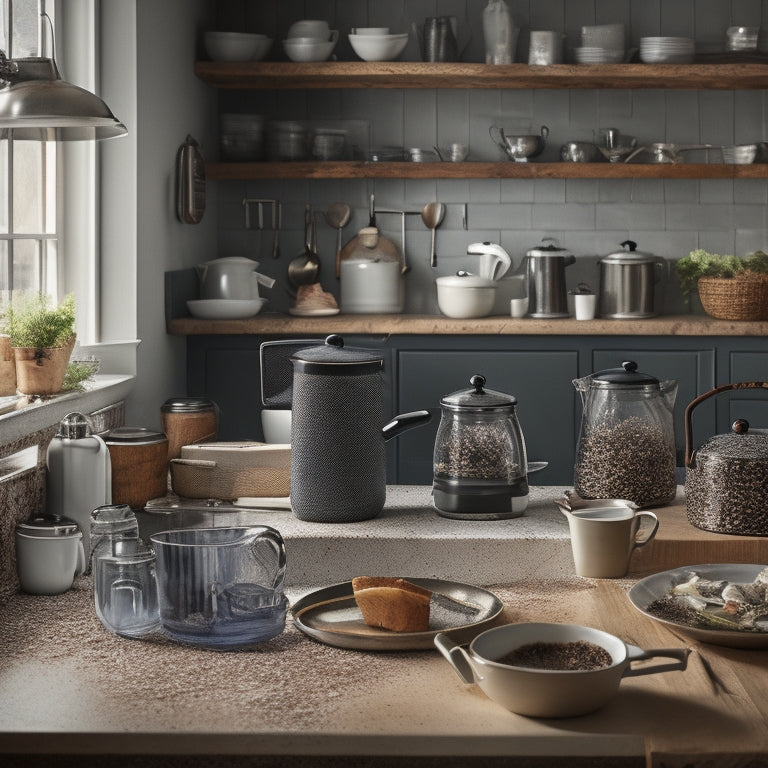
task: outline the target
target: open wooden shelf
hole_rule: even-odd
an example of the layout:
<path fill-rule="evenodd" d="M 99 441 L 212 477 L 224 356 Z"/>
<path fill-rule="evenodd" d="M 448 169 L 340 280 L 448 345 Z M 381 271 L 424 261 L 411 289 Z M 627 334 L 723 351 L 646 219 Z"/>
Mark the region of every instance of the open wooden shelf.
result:
<path fill-rule="evenodd" d="M 585 65 L 565 64 L 539 67 L 517 64 L 495 66 L 477 63 L 372 62 L 328 62 L 306 63 L 278 62 L 245 62 L 241 63 L 198 61 L 195 65 L 196 76 L 215 88 L 242 89 L 358 89 L 367 88 L 390 89 L 635 89 L 722 90 L 768 89 L 768 62 L 674 64 L 605 64 Z"/>
<path fill-rule="evenodd" d="M 700 164 L 571 163 L 567 162 L 540 163 L 536 162 L 521 163 L 509 161 L 495 162 L 430 162 L 424 163 L 406 162 L 326 161 L 322 162 L 250 162 L 206 163 L 206 175 L 209 180 L 241 180 L 278 178 L 285 179 L 358 179 L 365 178 L 384 179 L 407 178 L 432 179 L 473 179 L 486 178 L 509 179 L 543 179 L 580 178 L 603 179 L 636 178 L 695 179 L 706 178 L 724 179 L 737 178 L 768 178 L 768 164 L 732 165 L 714 163 Z"/>

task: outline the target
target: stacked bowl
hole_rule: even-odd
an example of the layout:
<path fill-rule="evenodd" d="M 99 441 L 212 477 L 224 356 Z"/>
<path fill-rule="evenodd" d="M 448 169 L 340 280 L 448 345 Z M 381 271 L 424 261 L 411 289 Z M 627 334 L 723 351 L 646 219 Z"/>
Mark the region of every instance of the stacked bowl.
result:
<path fill-rule="evenodd" d="M 284 49 L 289 59 L 295 62 L 319 62 L 328 60 L 332 53 L 338 40 L 338 30 L 331 30 L 327 21 L 321 20 L 301 20 L 292 24 L 288 31 L 287 37 L 283 42 Z"/>
<path fill-rule="evenodd" d="M 574 48 L 574 57 L 576 62 L 580 64 L 611 63 L 619 63 L 623 61 L 626 55 L 625 40 L 625 29 L 623 23 L 610 24 L 583 26 L 581 32 L 581 47 Z"/>
<path fill-rule="evenodd" d="M 389 27 L 367 27 L 365 28 L 354 28 L 348 36 L 351 45 L 356 54 L 365 61 L 391 61 L 397 59 L 406 47 L 408 40 L 408 34 L 390 34 Z"/>
<path fill-rule="evenodd" d="M 220 137 L 221 159 L 225 161 L 257 161 L 263 159 L 264 141 L 264 116 L 256 114 L 222 113 L 220 119 Z"/>
<path fill-rule="evenodd" d="M 645 63 L 672 63 L 681 64 L 692 63 L 694 59 L 695 44 L 693 39 L 682 37 L 642 37 L 640 41 L 640 60 Z"/>

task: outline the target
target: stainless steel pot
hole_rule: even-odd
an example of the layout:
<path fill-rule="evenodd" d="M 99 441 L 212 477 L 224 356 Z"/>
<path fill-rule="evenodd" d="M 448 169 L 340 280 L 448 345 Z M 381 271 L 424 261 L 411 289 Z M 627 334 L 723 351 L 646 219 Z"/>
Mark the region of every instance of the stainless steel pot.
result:
<path fill-rule="evenodd" d="M 637 243 L 627 239 L 620 246 L 630 249 L 611 253 L 600 260 L 600 280 L 599 313 L 603 318 L 623 319 L 651 317 L 655 315 L 655 284 L 659 281 L 660 271 L 665 264 L 664 260 L 651 254 L 636 251 Z"/>
<path fill-rule="evenodd" d="M 526 255 L 526 272 L 529 302 L 529 315 L 534 318 L 564 318 L 569 316 L 566 291 L 565 268 L 575 262 L 575 257 L 567 250 L 557 246 L 556 241 L 551 238 L 545 238 L 542 243 L 550 243 L 529 250 Z"/>

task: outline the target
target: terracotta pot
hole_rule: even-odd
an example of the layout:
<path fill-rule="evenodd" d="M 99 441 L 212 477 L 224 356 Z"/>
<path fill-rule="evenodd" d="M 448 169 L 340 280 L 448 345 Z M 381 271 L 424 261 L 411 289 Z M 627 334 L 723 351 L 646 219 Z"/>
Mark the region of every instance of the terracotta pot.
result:
<path fill-rule="evenodd" d="M 75 342 L 75 335 L 66 346 L 51 348 L 38 348 L 14 347 L 17 387 L 20 393 L 28 395 L 52 395 L 61 391 L 66 371 Z"/>
<path fill-rule="evenodd" d="M 14 353 L 10 343 L 10 337 L 7 335 L 0 335 L 0 396 L 11 396 L 16 394 L 16 370 Z"/>

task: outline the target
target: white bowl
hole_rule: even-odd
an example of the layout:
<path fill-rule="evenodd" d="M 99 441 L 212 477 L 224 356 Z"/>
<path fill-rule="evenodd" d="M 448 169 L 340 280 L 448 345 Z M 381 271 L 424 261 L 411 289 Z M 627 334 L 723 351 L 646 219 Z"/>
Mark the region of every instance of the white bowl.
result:
<path fill-rule="evenodd" d="M 324 20 L 308 20 L 306 19 L 295 22 L 290 26 L 287 34 L 287 38 L 311 38 L 326 41 L 330 38 L 331 30 L 328 22 Z"/>
<path fill-rule="evenodd" d="M 438 306 L 441 312 L 448 317 L 464 319 L 489 316 L 493 308 L 496 292 L 496 285 L 494 281 L 474 276 L 447 276 L 436 278 Z"/>
<path fill-rule="evenodd" d="M 283 41 L 284 50 L 290 59 L 295 62 L 317 62 L 326 61 L 331 55 L 336 44 L 336 38 L 329 41 L 300 37 L 302 38 L 291 38 Z"/>
<path fill-rule="evenodd" d="M 260 298 L 248 300 L 224 299 L 203 299 L 187 301 L 187 306 L 193 317 L 200 319 L 243 319 L 252 317 L 259 313 L 268 299 Z"/>
<path fill-rule="evenodd" d="M 272 39 L 265 35 L 259 34 L 232 32 L 208 31 L 205 34 L 205 48 L 210 58 L 215 61 L 255 61 L 263 59 L 271 47 Z"/>
<path fill-rule="evenodd" d="M 602 707 L 617 694 L 622 678 L 675 670 L 685 670 L 689 648 L 649 650 L 645 651 L 603 631 L 571 624 L 522 623 L 495 627 L 480 634 L 471 642 L 467 652 L 443 634 L 438 634 L 433 642 L 465 683 L 477 683 L 486 695 L 512 712 L 533 717 L 570 717 L 586 714 Z M 567 643 L 585 641 L 605 649 L 612 659 L 608 666 L 592 670 L 552 670 L 510 665 L 499 661 L 517 648 L 534 643 Z M 674 658 L 674 662 L 633 667 L 633 662 L 658 656 Z"/>
<path fill-rule="evenodd" d="M 291 433 L 292 413 L 291 409 L 265 409 L 261 411 L 261 421 L 264 437 L 264 441 L 269 444 L 291 444 Z"/>
<path fill-rule="evenodd" d="M 408 39 L 408 34 L 381 35 L 361 35 L 349 34 L 349 41 L 356 54 L 365 61 L 387 61 L 396 59 L 406 47 Z"/>

